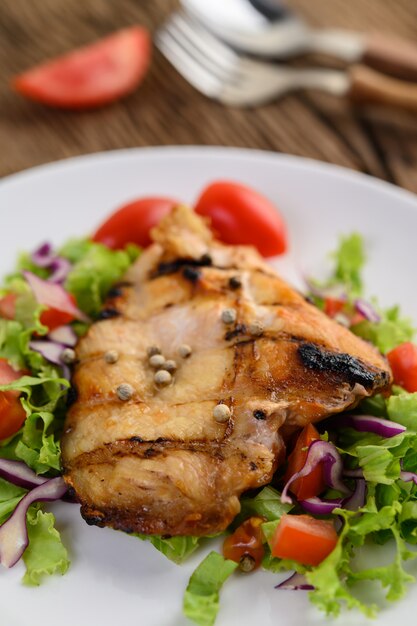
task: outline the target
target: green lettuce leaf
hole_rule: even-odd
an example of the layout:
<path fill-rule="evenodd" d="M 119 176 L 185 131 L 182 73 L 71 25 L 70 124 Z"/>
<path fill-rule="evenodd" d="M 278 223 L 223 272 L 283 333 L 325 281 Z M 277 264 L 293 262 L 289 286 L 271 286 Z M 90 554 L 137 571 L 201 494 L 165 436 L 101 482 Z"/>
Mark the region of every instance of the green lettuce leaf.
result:
<path fill-rule="evenodd" d="M 267 486 L 260 491 L 255 497 L 251 498 L 246 497 L 242 498 L 241 503 L 242 511 L 238 518 L 238 520 L 242 519 L 242 521 L 253 515 L 266 518 L 268 521 L 279 520 L 282 514 L 288 512 L 293 507 L 290 505 L 281 503 L 281 494 L 275 489 L 270 486 Z"/>
<path fill-rule="evenodd" d="M 366 259 L 364 249 L 364 244 L 362 236 L 357 233 L 352 233 L 351 235 L 341 238 L 338 249 L 332 255 L 336 263 L 334 273 L 333 282 L 345 285 L 348 291 L 350 296 L 356 296 L 361 294 L 363 285 L 362 282 L 361 273 Z"/>
<path fill-rule="evenodd" d="M 16 486 L 1 478 L 0 479 L 0 525 L 5 521 L 14 510 L 17 505 L 21 499 L 26 493 L 26 490 L 20 487 Z"/>
<path fill-rule="evenodd" d="M 126 250 L 112 250 L 101 244 L 85 240 L 77 240 L 69 243 L 61 249 L 60 253 L 74 264 L 67 278 L 65 285 L 66 289 L 74 295 L 80 308 L 89 315 L 95 316 L 99 313 L 103 300 L 111 286 L 121 278 L 139 252 L 137 248 L 130 247 Z"/>
<path fill-rule="evenodd" d="M 403 425 L 408 429 L 417 432 L 417 393 L 412 393 L 402 392 L 401 394 L 390 396 L 387 401 L 387 412 L 390 419 Z"/>
<path fill-rule="evenodd" d="M 133 536 L 145 541 L 149 541 L 152 545 L 169 559 L 177 564 L 181 564 L 198 548 L 201 538 L 202 537 L 184 536 L 174 536 L 169 538 L 165 538 L 161 536 L 156 536 L 133 533 Z"/>
<path fill-rule="evenodd" d="M 415 329 L 410 319 L 401 317 L 399 307 L 392 308 L 381 312 L 381 320 L 378 322 L 372 322 L 365 320 L 353 326 L 351 330 L 357 335 L 371 342 L 384 354 L 385 354 L 402 343 L 413 340 Z"/>
<path fill-rule="evenodd" d="M 26 567 L 26 572 L 22 581 L 27 585 L 36 586 L 40 584 L 44 576 L 56 573 L 65 574 L 69 566 L 69 563 L 67 551 L 63 544 L 59 533 L 54 526 L 55 522 L 55 516 L 51 513 L 45 513 L 33 507 L 28 510 L 27 519 L 27 525 L 29 540 L 29 544 L 24 553 L 23 557 Z"/>
<path fill-rule="evenodd" d="M 200 626 L 213 626 L 219 609 L 219 592 L 223 584 L 238 566 L 235 562 L 226 559 L 212 550 L 200 564 L 193 573 L 190 580 L 184 595 L 183 606 L 184 614 L 190 619 Z"/>

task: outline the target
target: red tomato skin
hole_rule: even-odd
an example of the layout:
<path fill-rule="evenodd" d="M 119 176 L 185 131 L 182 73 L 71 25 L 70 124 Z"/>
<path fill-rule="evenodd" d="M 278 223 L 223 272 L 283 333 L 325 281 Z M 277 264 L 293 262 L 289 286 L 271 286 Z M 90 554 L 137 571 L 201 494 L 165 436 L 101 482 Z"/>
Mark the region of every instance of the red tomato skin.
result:
<path fill-rule="evenodd" d="M 312 424 L 308 424 L 301 432 L 297 440 L 294 448 L 288 459 L 288 465 L 283 479 L 285 483 L 297 472 L 301 470 L 305 463 L 307 457 L 309 445 L 314 441 L 320 439 L 320 435 L 316 429 Z M 299 478 L 292 483 L 289 490 L 296 495 L 299 500 L 304 500 L 316 496 L 322 492 L 326 486 L 322 465 L 317 465 L 312 472 L 303 478 Z"/>
<path fill-rule="evenodd" d="M 284 514 L 281 518 L 274 535 L 271 547 L 271 552 L 274 557 L 293 560 L 302 564 L 315 566 L 321 563 L 333 550 L 337 544 L 338 538 L 332 522 L 323 520 L 319 520 L 307 515 L 292 515 Z"/>
<path fill-rule="evenodd" d="M 15 312 L 16 294 L 10 293 L 3 296 L 0 300 L 0 317 L 5 319 L 12 320 L 15 318 Z"/>
<path fill-rule="evenodd" d="M 49 307 L 41 312 L 40 319 L 41 323 L 48 328 L 49 332 L 61 326 L 68 324 L 74 320 L 74 315 L 65 311 L 61 311 L 58 309 Z M 73 294 L 67 293 L 68 297 L 71 301 L 74 306 L 77 306 L 76 300 Z"/>
<path fill-rule="evenodd" d="M 282 254 L 287 250 L 287 236 L 285 223 L 275 207 L 268 199 L 249 187 L 237 183 L 226 181 L 217 181 L 205 188 L 196 203 L 195 210 L 199 214 L 210 218 L 213 229 L 223 242 L 236 245 L 254 245 L 263 256 L 267 257 Z"/>
<path fill-rule="evenodd" d="M 405 342 L 395 348 L 386 355 L 390 366 L 392 370 L 395 383 L 401 386 L 409 392 L 417 392 L 417 345 L 410 342 Z"/>
<path fill-rule="evenodd" d="M 345 301 L 333 298 L 327 297 L 324 302 L 324 311 L 329 317 L 333 318 L 342 311 L 345 305 Z"/>
<path fill-rule="evenodd" d="M 129 243 L 133 243 L 141 247 L 146 247 L 151 244 L 150 230 L 166 215 L 175 207 L 182 203 L 171 198 L 159 197 L 145 197 L 131 202 L 123 206 L 114 212 L 97 230 L 92 237 L 93 241 L 102 243 L 112 249 L 122 249 Z"/>
<path fill-rule="evenodd" d="M 144 28 L 134 26 L 116 32 L 100 40 L 43 63 L 19 75 L 12 80 L 12 86 L 20 94 L 32 100 L 56 107 L 71 109 L 85 109 L 98 107 L 112 102 L 133 91 L 143 78 L 149 66 L 151 54 L 151 44 L 149 34 Z"/>
<path fill-rule="evenodd" d="M 19 430 L 26 418 L 26 414 L 19 400 L 20 395 L 18 391 L 4 391 L 0 393 L 0 440 L 6 439 L 14 434 Z M 15 371 L 8 363 L 6 359 L 0 359 L 0 385 L 8 384 L 21 377 L 25 373 L 21 371 Z"/>

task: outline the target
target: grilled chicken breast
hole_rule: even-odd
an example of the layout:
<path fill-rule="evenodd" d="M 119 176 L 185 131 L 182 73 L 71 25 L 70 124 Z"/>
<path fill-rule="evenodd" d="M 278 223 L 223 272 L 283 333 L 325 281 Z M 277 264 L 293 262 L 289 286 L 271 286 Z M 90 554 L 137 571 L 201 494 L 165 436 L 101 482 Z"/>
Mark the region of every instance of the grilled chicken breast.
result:
<path fill-rule="evenodd" d="M 93 324 L 76 348 L 77 361 L 72 380 L 76 398 L 68 413 L 62 444 L 64 476 L 81 503 L 81 513 L 88 523 L 147 534 L 204 535 L 224 530 L 240 510 L 239 499 L 241 492 L 267 484 L 285 455 L 285 440 L 296 429 L 354 406 L 360 399 L 385 389 L 392 381 L 387 363 L 375 349 L 320 312 L 273 272 L 253 248 L 219 244 L 203 221 L 186 207 L 178 207 L 153 230 L 153 243 L 125 275 L 124 282 L 112 289 L 100 320 Z M 171 383 L 150 364 L 149 355 L 155 345 L 166 359 L 177 361 Z"/>

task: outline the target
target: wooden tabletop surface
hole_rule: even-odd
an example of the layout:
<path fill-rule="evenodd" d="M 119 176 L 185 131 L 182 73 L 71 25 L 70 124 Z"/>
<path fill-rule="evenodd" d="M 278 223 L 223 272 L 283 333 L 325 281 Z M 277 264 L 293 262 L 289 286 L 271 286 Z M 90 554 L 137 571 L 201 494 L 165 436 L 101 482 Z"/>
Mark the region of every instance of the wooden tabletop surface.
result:
<path fill-rule="evenodd" d="M 38 62 L 89 42 L 118 28 L 140 22 L 153 32 L 176 5 L 175 0 L 44 0 L 0 0 L 0 177 L 42 163 L 85 153 L 136 146 L 205 144 L 250 147 L 301 155 L 364 171 L 417 192 L 417 115 L 373 107 L 353 108 L 344 100 L 312 92 L 289 96 L 278 102 L 251 110 L 229 109 L 202 96 L 181 78 L 156 49 L 151 69 L 142 86 L 125 100 L 96 111 L 77 113 L 54 110 L 26 101 L 9 89 L 9 81 L 12 76 Z M 382 31 L 416 40 L 417 30 L 417 0 L 287 0 L 310 24 L 370 31 Z"/>

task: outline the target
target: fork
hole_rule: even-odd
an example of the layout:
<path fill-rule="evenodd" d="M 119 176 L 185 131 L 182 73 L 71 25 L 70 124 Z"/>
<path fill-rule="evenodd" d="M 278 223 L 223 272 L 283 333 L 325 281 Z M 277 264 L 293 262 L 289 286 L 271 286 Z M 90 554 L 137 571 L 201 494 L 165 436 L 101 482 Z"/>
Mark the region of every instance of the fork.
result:
<path fill-rule="evenodd" d="M 417 85 L 390 78 L 362 65 L 354 65 L 345 71 L 317 68 L 302 69 L 273 64 L 248 58 L 239 54 L 220 41 L 191 16 L 182 11 L 175 12 L 157 33 L 155 39 L 156 45 L 182 76 L 198 90 L 207 96 L 229 106 L 246 107 L 260 105 L 281 97 L 291 92 L 303 89 L 316 89 L 330 93 L 335 96 L 346 97 L 352 102 L 386 104 L 417 112 Z"/>

